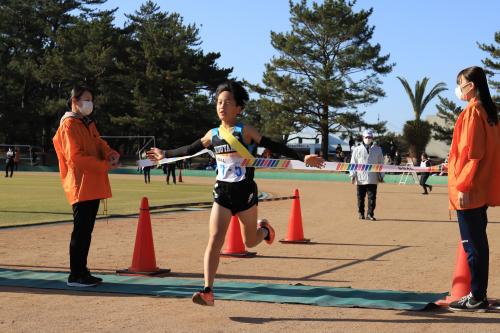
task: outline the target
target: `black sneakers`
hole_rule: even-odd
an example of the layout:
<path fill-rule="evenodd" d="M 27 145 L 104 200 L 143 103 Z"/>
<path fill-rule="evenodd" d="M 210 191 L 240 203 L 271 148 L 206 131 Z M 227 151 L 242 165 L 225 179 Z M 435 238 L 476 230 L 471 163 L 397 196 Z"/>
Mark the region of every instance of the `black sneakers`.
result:
<path fill-rule="evenodd" d="M 359 214 L 358 216 L 360 220 L 364 220 L 365 218 L 364 214 L 360 213 Z"/>
<path fill-rule="evenodd" d="M 90 271 L 87 270 L 84 274 L 85 277 L 90 280 L 94 281 L 98 283 L 102 283 L 103 279 L 98 277 L 96 277 L 92 275 L 91 275 Z"/>
<path fill-rule="evenodd" d="M 71 287 L 90 287 L 95 286 L 103 282 L 102 278 L 97 277 L 93 276 L 88 271 L 82 275 L 78 277 L 75 276 L 70 274 L 68 278 L 67 285 Z"/>
<path fill-rule="evenodd" d="M 478 300 L 470 293 L 459 300 L 449 303 L 449 309 L 452 311 L 459 311 L 480 312 L 486 312 L 488 308 L 489 304 L 485 296 L 485 298 L 481 300 Z"/>

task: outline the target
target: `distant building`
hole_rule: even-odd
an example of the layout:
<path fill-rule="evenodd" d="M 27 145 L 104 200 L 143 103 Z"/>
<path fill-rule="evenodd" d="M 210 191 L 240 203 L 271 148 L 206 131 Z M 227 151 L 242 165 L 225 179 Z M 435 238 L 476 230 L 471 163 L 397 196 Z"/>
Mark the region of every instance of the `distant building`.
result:
<path fill-rule="evenodd" d="M 312 129 L 311 128 L 307 128 L 302 131 L 298 133 L 291 134 L 287 143 L 287 146 L 293 149 L 298 150 L 305 153 L 312 154 L 318 154 L 321 150 L 321 142 L 322 136 Z M 349 152 L 350 148 L 348 142 L 341 139 L 336 135 L 330 134 L 329 137 L 329 143 L 328 147 L 329 155 L 335 155 L 336 149 L 338 144 L 340 144 L 343 152 Z"/>
<path fill-rule="evenodd" d="M 445 159 L 449 155 L 450 145 L 443 141 L 437 141 L 431 137 L 431 139 L 428 144 L 426 148 L 426 153 L 430 156 L 434 156 Z M 446 127 L 444 120 L 435 115 L 428 115 L 425 120 L 431 124 L 436 123 L 441 126 Z"/>

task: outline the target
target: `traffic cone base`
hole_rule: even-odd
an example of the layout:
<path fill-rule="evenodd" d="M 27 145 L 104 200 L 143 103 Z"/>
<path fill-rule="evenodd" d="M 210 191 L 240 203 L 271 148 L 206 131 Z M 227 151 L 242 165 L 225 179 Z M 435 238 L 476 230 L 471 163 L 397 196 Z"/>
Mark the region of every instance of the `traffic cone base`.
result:
<path fill-rule="evenodd" d="M 449 296 L 442 300 L 435 302 L 435 304 L 444 307 L 448 306 L 450 302 L 456 301 L 460 299 L 470 293 L 471 289 L 471 277 L 466 255 L 461 241 L 459 241 L 457 249 L 456 263 L 455 270 L 453 275 L 452 284 L 452 288 Z"/>
<path fill-rule="evenodd" d="M 221 257 L 229 257 L 244 258 L 248 258 L 255 257 L 257 253 L 258 252 L 252 252 L 246 251 L 239 253 L 225 253 L 223 250 L 220 254 Z"/>
<path fill-rule="evenodd" d="M 157 267 L 156 263 L 154 246 L 148 202 L 147 198 L 143 196 L 141 203 L 139 219 L 137 226 L 136 239 L 135 241 L 133 257 L 131 266 L 127 269 L 117 270 L 117 274 L 130 275 L 135 275 L 152 276 L 169 273 L 171 269 L 161 269 Z"/>
<path fill-rule="evenodd" d="M 282 243 L 301 244 L 310 243 L 311 240 L 309 239 L 305 239 L 305 238 L 301 240 L 294 240 L 282 239 L 278 241 Z"/>
<path fill-rule="evenodd" d="M 172 271 L 169 269 L 163 269 L 157 268 L 157 270 L 152 272 L 144 272 L 132 271 L 128 269 L 117 270 L 116 273 L 120 275 L 135 276 L 158 276 L 170 273 Z"/>

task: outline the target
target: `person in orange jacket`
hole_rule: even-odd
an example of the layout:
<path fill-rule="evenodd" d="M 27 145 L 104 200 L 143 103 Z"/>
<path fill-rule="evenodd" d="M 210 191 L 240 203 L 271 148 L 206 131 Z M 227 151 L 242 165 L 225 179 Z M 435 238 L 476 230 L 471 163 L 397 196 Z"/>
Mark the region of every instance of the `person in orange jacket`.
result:
<path fill-rule="evenodd" d="M 89 87 L 74 87 L 67 105 L 72 110 L 65 113 L 60 121 L 59 127 L 53 139 L 55 150 L 57 154 L 62 183 L 67 199 L 72 206 L 74 223 L 70 244 L 70 274 L 66 285 L 76 287 L 84 287 L 93 286 L 103 281 L 101 278 L 92 276 L 87 266 L 87 259 L 91 241 L 91 236 L 99 206 L 100 200 L 112 197 L 108 175 L 108 171 L 117 167 L 120 155 L 107 144 L 100 136 L 94 121 L 90 116 L 93 110 L 93 94 Z"/>
<path fill-rule="evenodd" d="M 455 90 L 457 97 L 469 103 L 459 116 L 455 125 L 448 163 L 448 185 L 450 210 L 456 210 L 462 243 L 467 255 L 467 259 L 471 274 L 471 293 L 459 300 L 450 303 L 449 308 L 454 311 L 485 311 L 488 307 L 487 293 L 489 262 L 489 249 L 486 231 L 487 223 L 487 207 L 500 205 L 500 140 L 500 130 L 497 107 L 491 98 L 485 73 L 482 68 L 474 66 L 462 70 L 457 77 L 458 85 Z"/>

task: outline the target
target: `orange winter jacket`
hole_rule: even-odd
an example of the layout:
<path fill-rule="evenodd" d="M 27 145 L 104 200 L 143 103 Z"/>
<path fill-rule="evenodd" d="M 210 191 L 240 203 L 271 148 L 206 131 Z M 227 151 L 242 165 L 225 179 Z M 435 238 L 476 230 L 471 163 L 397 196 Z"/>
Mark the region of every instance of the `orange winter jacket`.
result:
<path fill-rule="evenodd" d="M 500 206 L 500 123 L 492 126 L 488 123 L 487 114 L 477 98 L 472 98 L 465 109 L 459 116 L 455 125 L 449 159 L 448 182 L 450 210 L 461 210 L 478 208 L 484 206 Z M 469 204 L 465 207 L 460 207 L 458 199 L 458 192 L 469 193 Z"/>
<path fill-rule="evenodd" d="M 102 199 L 108 198 L 112 196 L 108 175 L 108 160 L 109 156 L 113 151 L 103 139 L 101 139 L 94 122 L 86 123 L 84 119 L 76 113 L 71 112 L 67 112 L 61 120 L 60 125 L 53 139 L 54 146 L 58 157 L 60 173 L 62 184 L 68 200 L 71 205 L 75 203 L 89 200 Z"/>

